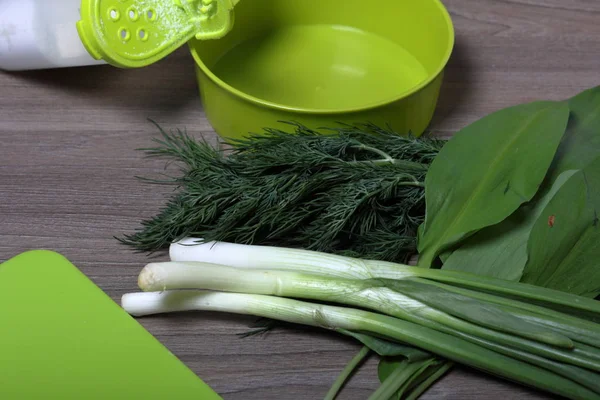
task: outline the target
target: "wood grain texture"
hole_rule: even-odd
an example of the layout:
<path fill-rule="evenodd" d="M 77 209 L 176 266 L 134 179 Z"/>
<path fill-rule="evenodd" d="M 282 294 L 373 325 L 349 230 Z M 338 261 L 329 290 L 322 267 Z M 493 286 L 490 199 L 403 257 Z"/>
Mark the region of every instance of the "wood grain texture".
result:
<path fill-rule="evenodd" d="M 146 119 L 151 118 L 168 128 L 186 128 L 191 134 L 216 139 L 202 111 L 190 57 L 182 50 L 152 67 L 131 71 L 97 67 L 21 73 L 0 73 L 0 262 L 26 250 L 44 248 L 63 253 L 117 302 L 123 293 L 136 290 L 136 276 L 149 258 L 121 246 L 112 236 L 133 231 L 142 219 L 152 215 L 162 206 L 170 188 L 142 184 L 135 176 L 154 176 L 164 169 L 161 161 L 144 159 L 135 149 L 149 145 L 157 130 Z M 600 83 L 600 2 L 596 0 L 446 0 L 457 30 L 457 46 L 448 68 L 440 104 L 431 129 L 438 134 L 447 136 L 469 123 L 500 108 L 537 99 L 563 99 Z M 142 324 L 226 399 L 321 399 L 341 369 L 358 349 L 355 343 L 325 332 L 286 328 L 276 330 L 263 337 L 239 338 L 237 334 L 246 331 L 253 318 L 208 313 L 140 318 Z M 423 399 L 548 399 L 552 397 L 463 368 L 456 368 L 424 394 Z M 341 399 L 365 399 L 377 386 L 375 360 L 370 359 L 343 392 Z"/>

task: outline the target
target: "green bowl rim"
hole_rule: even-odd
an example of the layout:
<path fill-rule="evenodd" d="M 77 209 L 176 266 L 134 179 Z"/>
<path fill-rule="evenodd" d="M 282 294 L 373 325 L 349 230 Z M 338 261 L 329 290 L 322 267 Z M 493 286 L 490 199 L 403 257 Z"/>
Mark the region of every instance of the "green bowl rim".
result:
<path fill-rule="evenodd" d="M 243 92 L 228 84 L 219 78 L 207 67 L 191 44 L 192 41 L 188 42 L 188 46 L 197 66 L 215 83 L 223 89 L 249 102 L 254 103 L 260 106 L 267 107 L 284 111 L 306 114 L 341 114 L 361 112 L 377 108 L 383 107 L 407 98 L 414 94 L 419 92 L 437 79 L 446 67 L 454 50 L 455 42 L 455 31 L 452 19 L 447 9 L 441 0 L 431 0 L 437 5 L 447 24 L 449 32 L 446 50 L 441 64 L 433 74 L 427 79 L 410 89 L 405 91 L 391 99 L 387 100 L 383 100 L 373 104 L 353 108 L 339 109 L 325 109 L 321 108 L 317 109 L 289 106 L 262 99 Z"/>

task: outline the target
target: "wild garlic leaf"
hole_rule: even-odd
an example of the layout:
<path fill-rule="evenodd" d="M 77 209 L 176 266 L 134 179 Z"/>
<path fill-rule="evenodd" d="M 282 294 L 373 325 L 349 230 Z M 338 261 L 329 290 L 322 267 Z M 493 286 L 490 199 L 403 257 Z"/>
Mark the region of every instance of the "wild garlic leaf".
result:
<path fill-rule="evenodd" d="M 569 116 L 569 108 L 566 102 L 539 101 L 507 108 L 484 117 L 455 134 L 442 149 L 431 165 L 426 178 L 426 219 L 420 228 L 418 248 L 420 266 L 430 267 L 437 256 L 484 227 L 498 223 L 510 215 L 522 204 L 533 198 L 546 174 L 566 129 Z"/>
<path fill-rule="evenodd" d="M 600 294 L 600 269 L 597 264 L 600 256 L 600 156 L 594 161 L 571 177 L 562 187 L 544 209 L 534 225 L 528 243 L 529 258 L 521 282 L 537 285 L 578 295 L 593 298 Z"/>
<path fill-rule="evenodd" d="M 556 180 L 548 192 L 541 196 L 539 200 L 530 205 L 524 205 L 501 223 L 483 229 L 467 239 L 449 257 L 444 263 L 442 269 L 468 272 L 503 279 L 517 281 L 521 279 L 527 260 L 527 242 L 532 228 L 538 217 L 544 208 L 566 181 L 578 171 L 570 170 L 562 173 Z"/>
<path fill-rule="evenodd" d="M 483 229 L 467 239 L 444 262 L 443 269 L 456 270 L 518 281 L 521 277 L 528 259 L 527 245 L 532 228 L 539 215 L 560 187 L 578 170 L 585 167 L 596 156 L 600 155 L 600 86 L 581 92 L 568 101 L 571 112 L 567 129 L 544 183 L 539 191 L 531 202 L 520 207 L 516 212 L 500 223 Z"/>
<path fill-rule="evenodd" d="M 570 99 L 568 102 L 570 108 L 571 114 L 566 133 L 557 151 L 557 155 L 549 170 L 549 181 L 552 182 L 563 172 L 567 170 L 573 170 L 583 168 L 596 159 L 600 153 L 600 86 L 584 91 Z"/>

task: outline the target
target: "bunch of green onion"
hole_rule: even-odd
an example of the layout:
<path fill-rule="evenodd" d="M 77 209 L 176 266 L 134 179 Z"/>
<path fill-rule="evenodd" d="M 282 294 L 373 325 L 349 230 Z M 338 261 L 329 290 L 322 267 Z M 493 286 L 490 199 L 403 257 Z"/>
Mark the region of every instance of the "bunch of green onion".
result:
<path fill-rule="evenodd" d="M 350 333 L 364 334 L 401 344 L 407 344 L 448 359 L 500 377 L 572 399 L 600 399 L 600 305 L 594 300 L 535 286 L 458 272 L 420 268 L 394 263 L 358 259 L 305 250 L 215 242 L 201 243 L 199 239 L 188 238 L 170 246 L 170 262 L 150 263 L 140 273 L 138 283 L 143 292 L 125 294 L 122 299 L 122 307 L 133 316 L 141 316 L 160 313 L 206 310 L 252 315 Z"/>

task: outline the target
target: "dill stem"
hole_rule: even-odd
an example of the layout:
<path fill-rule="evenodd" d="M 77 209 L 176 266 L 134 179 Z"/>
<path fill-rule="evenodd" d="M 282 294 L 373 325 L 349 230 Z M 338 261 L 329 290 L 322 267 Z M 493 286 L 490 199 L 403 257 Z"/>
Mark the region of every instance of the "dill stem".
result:
<path fill-rule="evenodd" d="M 374 161 L 372 162 L 379 163 L 394 163 L 395 159 L 385 152 L 374 147 L 363 145 L 353 147 L 355 148 L 368 151 L 375 153 L 379 155 L 384 158 L 381 160 Z"/>
<path fill-rule="evenodd" d="M 425 187 L 425 184 L 422 182 L 415 181 L 413 182 L 401 182 L 400 185 L 405 186 L 423 187 Z"/>
<path fill-rule="evenodd" d="M 384 158 L 377 160 L 362 161 L 360 162 L 370 163 L 378 165 L 385 164 L 393 164 L 402 165 L 406 167 L 413 168 L 420 170 L 426 170 L 427 168 L 421 164 L 410 161 L 404 160 L 399 160 L 395 159 L 385 152 L 374 147 L 363 145 L 355 147 L 356 148 L 369 151 L 377 154 Z M 421 187 L 425 187 L 424 182 L 420 182 L 416 178 L 411 182 L 401 182 L 400 185 L 407 186 Z"/>

